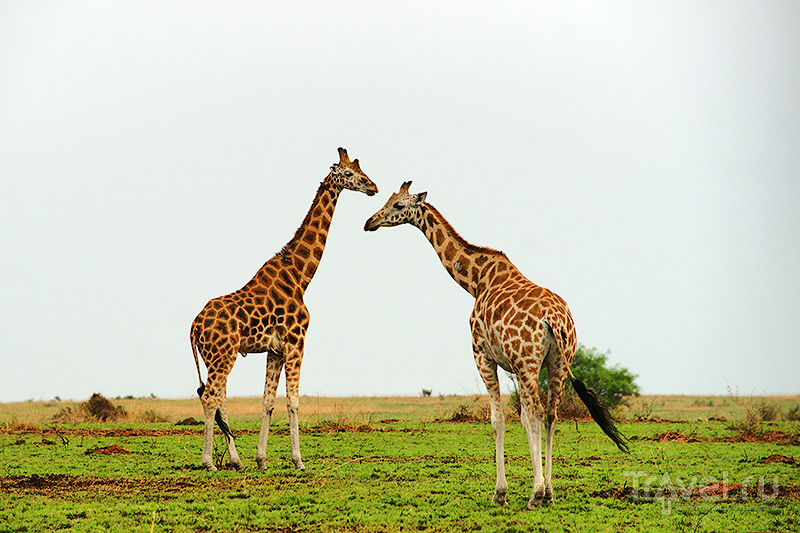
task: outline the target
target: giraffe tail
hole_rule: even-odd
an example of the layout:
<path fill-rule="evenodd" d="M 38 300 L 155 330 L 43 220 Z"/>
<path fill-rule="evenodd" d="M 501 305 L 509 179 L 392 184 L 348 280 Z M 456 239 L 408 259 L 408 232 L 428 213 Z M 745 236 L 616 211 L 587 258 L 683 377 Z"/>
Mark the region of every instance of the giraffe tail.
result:
<path fill-rule="evenodd" d="M 233 434 L 227 422 L 223 418 L 221 413 L 219 409 L 215 410 L 215 414 L 214 418 L 216 422 L 225 436 L 229 440 L 233 440 L 234 438 Z M 198 396 L 202 398 L 202 396 L 205 390 L 205 384 L 201 383 L 200 387 L 198 387 L 197 392 Z"/>
<path fill-rule="evenodd" d="M 570 370 L 570 379 L 574 389 L 581 400 L 586 406 L 595 422 L 599 425 L 602 430 L 616 445 L 620 450 L 626 453 L 630 453 L 630 451 L 625 438 L 614 424 L 611 416 L 606 406 L 603 405 L 592 390 L 587 388 L 583 382 L 575 377 Z"/>
<path fill-rule="evenodd" d="M 196 367 L 201 388 L 204 388 L 204 384 L 202 378 L 199 364 L 198 351 L 196 342 L 195 337 L 195 324 L 193 324 L 192 329 L 190 333 L 190 340 L 192 351 L 196 365 Z M 198 395 L 202 396 L 202 393 L 199 387 L 198 391 Z"/>

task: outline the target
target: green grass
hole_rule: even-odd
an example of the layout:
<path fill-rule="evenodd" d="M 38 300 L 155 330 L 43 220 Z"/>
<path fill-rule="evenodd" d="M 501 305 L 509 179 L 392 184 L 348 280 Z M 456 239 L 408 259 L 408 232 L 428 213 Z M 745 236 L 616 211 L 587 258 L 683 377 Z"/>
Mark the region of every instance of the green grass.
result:
<path fill-rule="evenodd" d="M 500 508 L 490 504 L 495 474 L 492 431 L 488 423 L 434 423 L 459 403 L 472 402 L 474 398 L 433 398 L 324 400 L 304 397 L 301 443 L 307 473 L 296 473 L 290 461 L 286 419 L 278 419 L 269 438 L 267 471 L 257 472 L 253 458 L 258 437 L 258 419 L 246 411 L 232 419 L 239 452 L 249 469 L 240 472 L 228 468 L 212 474 L 198 468 L 203 442 L 199 429 L 179 430 L 170 423 L 52 424 L 48 422 L 19 423 L 30 418 L 19 408 L 0 425 L 0 532 L 55 531 L 289 531 L 800 531 L 800 466 L 763 460 L 775 454 L 800 460 L 799 442 L 736 442 L 728 423 L 703 421 L 621 423 L 621 429 L 631 440 L 631 456 L 620 453 L 592 422 L 560 421 L 555 443 L 554 480 L 556 503 L 533 511 L 523 511 L 532 490 L 532 470 L 525 435 L 518 421 L 507 424 L 506 457 L 510 505 Z M 727 496 L 684 496 L 678 489 L 685 487 L 696 490 L 716 480 L 734 486 L 749 482 L 748 501 L 741 501 L 741 488 L 731 489 Z M 762 431 L 800 435 L 797 422 L 764 422 Z M 86 452 L 114 444 L 134 453 L 127 455 L 106 455 Z M 186 413 L 161 401 L 174 421 Z M 367 431 L 334 431 L 365 425 Z M 32 412 L 44 408 L 33 401 L 27 405 Z M 639 484 L 636 498 L 631 490 L 634 481 Z M 758 493 L 758 480 L 763 479 L 762 498 Z M 666 433 L 683 439 L 658 438 Z M 777 479 L 778 496 L 771 497 Z M 158 402 L 145 408 L 159 410 Z"/>

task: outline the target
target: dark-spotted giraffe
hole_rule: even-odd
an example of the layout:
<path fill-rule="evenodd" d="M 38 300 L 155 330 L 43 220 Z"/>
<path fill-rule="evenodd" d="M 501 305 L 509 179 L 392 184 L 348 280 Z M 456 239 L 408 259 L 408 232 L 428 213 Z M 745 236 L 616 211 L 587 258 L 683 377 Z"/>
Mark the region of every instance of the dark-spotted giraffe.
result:
<path fill-rule="evenodd" d="M 504 253 L 490 248 L 475 246 L 464 240 L 432 205 L 425 203 L 427 193 L 409 194 L 410 182 L 406 182 L 364 226 L 366 231 L 409 223 L 420 229 L 433 246 L 446 270 L 455 281 L 476 299 L 470 321 L 474 359 L 489 394 L 492 427 L 495 435 L 497 475 L 493 503 L 505 505 L 508 488 L 504 468 L 504 433 L 505 427 L 497 370 L 498 366 L 517 377 L 522 405 L 521 419 L 528 437 L 534 472 L 533 494 L 526 507 L 533 508 L 553 500 L 552 473 L 552 445 L 557 416 L 557 408 L 568 375 L 577 392 L 601 427 L 623 451 L 628 451 L 625 443 L 607 413 L 591 391 L 573 376 L 570 369 L 576 351 L 576 335 L 572 317 L 565 301 L 553 292 L 526 279 Z M 538 374 L 544 365 L 548 371 L 548 391 L 546 409 L 542 406 L 538 391 Z M 546 460 L 542 473 L 541 433 L 543 422 L 546 434 Z"/>
<path fill-rule="evenodd" d="M 258 468 L 265 469 L 267 437 L 281 370 L 285 369 L 292 460 L 297 470 L 305 470 L 300 454 L 298 425 L 299 381 L 306 332 L 309 322 L 309 312 L 303 300 L 304 293 L 318 268 L 325 246 L 334 210 L 340 193 L 346 188 L 372 196 L 379 190 L 360 168 L 358 160 L 350 160 L 345 149 L 338 148 L 340 159 L 320 185 L 307 215 L 291 240 L 258 270 L 254 277 L 240 290 L 209 301 L 191 325 L 190 339 L 200 381 L 199 393 L 205 416 L 204 445 L 202 463 L 208 470 L 215 470 L 212 457 L 214 419 L 225 434 L 231 465 L 243 469 L 228 423 L 226 408 L 226 383 L 238 354 L 266 353 L 266 378 L 262 406 L 262 421 L 256 456 Z M 207 382 L 203 384 L 198 358 L 199 353 L 208 370 Z"/>

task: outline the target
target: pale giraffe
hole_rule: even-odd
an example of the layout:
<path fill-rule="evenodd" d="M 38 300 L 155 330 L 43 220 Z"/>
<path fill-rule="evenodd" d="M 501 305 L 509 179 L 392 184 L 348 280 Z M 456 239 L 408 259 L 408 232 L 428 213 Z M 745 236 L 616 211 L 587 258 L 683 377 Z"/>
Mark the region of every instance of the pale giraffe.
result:
<path fill-rule="evenodd" d="M 298 420 L 299 396 L 299 379 L 309 315 L 303 296 L 320 263 L 337 200 L 342 190 L 349 189 L 372 196 L 379 190 L 360 168 L 358 160 L 350 160 L 345 149 L 338 148 L 340 160 L 320 184 L 308 213 L 292 239 L 257 271 L 254 277 L 239 291 L 210 300 L 192 323 L 190 338 L 200 381 L 199 393 L 205 416 L 205 427 L 202 463 L 208 470 L 216 470 L 212 457 L 214 419 L 225 435 L 231 464 L 237 468 L 243 468 L 229 426 L 226 408 L 226 383 L 238 354 L 266 353 L 266 377 L 262 406 L 261 427 L 256 456 L 258 469 L 266 468 L 266 447 L 270 421 L 281 370 L 285 367 L 287 402 L 290 430 L 291 457 L 297 471 L 305 471 L 300 454 Z M 201 355 L 208 371 L 207 383 L 203 384 L 197 353 Z"/>
<path fill-rule="evenodd" d="M 599 403 L 595 395 L 573 376 L 570 369 L 576 351 L 576 338 L 573 320 L 565 300 L 549 290 L 536 285 L 524 277 L 504 253 L 490 248 L 475 246 L 464 240 L 432 205 L 425 203 L 427 193 L 409 194 L 410 182 L 406 182 L 364 226 L 366 231 L 409 223 L 420 229 L 433 246 L 444 267 L 457 283 L 476 299 L 470 321 L 474 359 L 489 394 L 491 421 L 495 436 L 497 474 L 493 502 L 499 505 L 505 504 L 508 488 L 504 466 L 504 437 L 505 425 L 497 367 L 515 375 L 518 381 L 522 406 L 521 419 L 527 434 L 534 471 L 533 495 L 527 505 L 529 509 L 553 500 L 552 473 L 552 446 L 559 401 L 568 375 L 582 401 L 586 404 L 595 420 L 620 449 L 627 452 L 627 446 L 604 407 Z M 538 391 L 538 375 L 544 364 L 547 368 L 548 377 L 546 412 L 541 403 Z M 543 421 L 546 434 L 546 452 L 544 468 L 542 473 L 541 433 Z"/>

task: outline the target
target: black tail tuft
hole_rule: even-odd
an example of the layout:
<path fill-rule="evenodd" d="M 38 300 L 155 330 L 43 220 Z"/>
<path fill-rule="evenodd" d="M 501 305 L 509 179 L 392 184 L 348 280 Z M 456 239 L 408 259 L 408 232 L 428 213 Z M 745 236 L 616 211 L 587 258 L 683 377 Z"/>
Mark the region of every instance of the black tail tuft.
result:
<path fill-rule="evenodd" d="M 215 420 L 218 425 L 225 436 L 227 440 L 232 440 L 234 437 L 232 432 L 228 424 L 224 420 L 219 410 L 216 410 L 215 415 Z M 197 391 L 198 396 L 202 397 L 205 389 L 205 384 L 201 384 Z"/>
<path fill-rule="evenodd" d="M 233 440 L 234 438 L 233 434 L 229 426 L 222 417 L 221 413 L 218 409 L 215 414 L 215 420 L 226 438 L 226 440 Z"/>
<path fill-rule="evenodd" d="M 608 410 L 599 400 L 593 391 L 587 388 L 583 382 L 576 378 L 571 377 L 571 382 L 576 392 L 581 400 L 586 406 L 594 420 L 608 437 L 615 443 L 620 450 L 626 453 L 630 453 L 625 437 L 620 432 L 614 424 L 611 416 Z"/>

